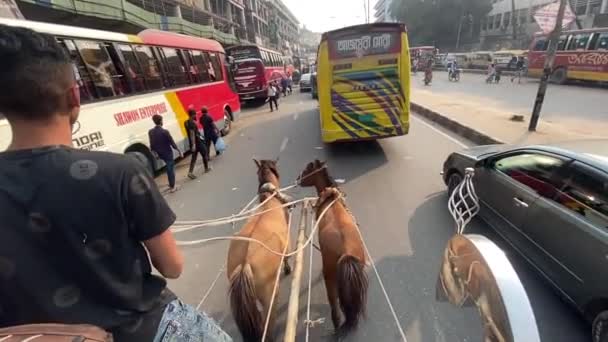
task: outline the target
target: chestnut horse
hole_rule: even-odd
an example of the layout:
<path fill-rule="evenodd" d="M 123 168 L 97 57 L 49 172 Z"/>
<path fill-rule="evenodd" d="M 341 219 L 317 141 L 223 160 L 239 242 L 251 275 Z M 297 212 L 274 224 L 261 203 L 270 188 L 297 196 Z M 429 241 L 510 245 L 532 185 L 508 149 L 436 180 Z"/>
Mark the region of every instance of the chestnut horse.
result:
<path fill-rule="evenodd" d="M 232 313 L 244 341 L 258 342 L 262 339 L 266 317 L 271 311 L 268 327 L 270 333 L 273 329 L 275 316 L 274 309 L 270 307 L 274 287 L 277 274 L 281 266 L 281 257 L 270 252 L 258 243 L 234 240 L 230 244 L 227 262 L 227 273 L 230 285 L 229 293 Z M 287 212 L 281 206 L 284 202 L 281 196 L 276 195 L 257 210 L 258 212 L 270 210 L 262 214 L 251 217 L 236 236 L 252 238 L 264 243 L 271 249 L 278 252 L 283 252 L 289 244 L 289 234 Z M 257 173 L 259 184 L 258 191 L 260 204 L 278 191 L 280 184 L 276 161 L 270 160 L 263 160 L 259 161 L 254 159 L 258 169 Z M 285 258 L 283 268 L 285 275 L 290 274 L 290 268 Z M 258 300 L 262 305 L 263 313 L 259 311 L 257 305 Z"/>
<path fill-rule="evenodd" d="M 318 230 L 319 243 L 323 262 L 323 273 L 334 327 L 338 337 L 343 337 L 356 329 L 361 317 L 365 315 L 368 285 L 368 279 L 365 271 L 366 257 L 363 243 L 354 219 L 342 198 L 342 194 L 337 185 L 329 175 L 325 163 L 316 160 L 308 164 L 299 178 L 299 184 L 304 187 L 315 186 L 319 199 L 316 205 L 316 213 L 317 219 L 327 206 L 334 202 L 321 219 Z M 345 319 L 341 326 L 340 309 Z"/>

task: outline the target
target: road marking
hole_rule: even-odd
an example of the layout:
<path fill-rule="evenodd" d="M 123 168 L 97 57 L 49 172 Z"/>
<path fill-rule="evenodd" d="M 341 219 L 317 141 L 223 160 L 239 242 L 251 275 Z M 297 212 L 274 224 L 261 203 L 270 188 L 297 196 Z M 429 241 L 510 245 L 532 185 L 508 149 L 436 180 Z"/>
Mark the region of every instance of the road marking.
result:
<path fill-rule="evenodd" d="M 285 137 L 282 142 L 279 152 L 280 155 L 285 149 L 286 148 L 289 141 L 289 138 L 287 137 Z"/>
<path fill-rule="evenodd" d="M 413 115 L 410 117 L 414 118 L 432 130 L 450 140 L 455 143 L 461 147 L 466 148 L 470 147 L 469 146 L 457 139 L 444 132 L 443 132 L 437 128 L 421 119 Z"/>
<path fill-rule="evenodd" d="M 294 116 L 293 117 L 294 120 L 297 120 L 299 115 L 300 114 L 296 112 Z"/>

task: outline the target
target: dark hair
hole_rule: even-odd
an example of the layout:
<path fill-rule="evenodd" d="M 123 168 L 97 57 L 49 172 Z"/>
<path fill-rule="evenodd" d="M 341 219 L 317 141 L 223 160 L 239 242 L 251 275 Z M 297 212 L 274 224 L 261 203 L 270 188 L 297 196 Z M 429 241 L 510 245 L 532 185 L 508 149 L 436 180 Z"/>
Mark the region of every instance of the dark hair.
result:
<path fill-rule="evenodd" d="M 74 82 L 74 74 L 67 53 L 52 36 L 35 32 L 30 29 L 0 25 L 0 79 L 0 112 L 6 115 L 8 119 L 15 118 L 26 120 L 45 120 L 56 113 L 70 109 L 66 94 Z"/>
<path fill-rule="evenodd" d="M 157 114 L 154 114 L 152 118 L 153 122 L 157 125 L 161 125 L 163 121 L 163 117 L 161 115 Z"/>
<path fill-rule="evenodd" d="M 205 106 L 204 105 L 201 109 L 201 113 L 203 114 L 207 114 L 208 112 L 208 108 Z"/>
<path fill-rule="evenodd" d="M 189 110 L 188 108 L 188 113 L 189 117 L 190 117 L 196 116 L 196 110 L 191 108 Z"/>

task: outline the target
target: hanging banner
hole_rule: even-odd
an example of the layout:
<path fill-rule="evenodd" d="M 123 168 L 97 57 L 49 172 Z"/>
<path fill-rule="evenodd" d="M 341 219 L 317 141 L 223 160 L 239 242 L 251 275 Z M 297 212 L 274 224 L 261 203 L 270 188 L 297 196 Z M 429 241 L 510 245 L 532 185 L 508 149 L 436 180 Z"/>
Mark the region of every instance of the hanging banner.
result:
<path fill-rule="evenodd" d="M 554 30 L 556 23 L 560 4 L 559 1 L 540 8 L 534 14 L 534 18 L 537 23 L 545 34 L 547 34 Z M 568 2 L 565 9 L 564 16 L 562 24 L 562 28 L 567 28 L 576 18 L 576 16 Z"/>
<path fill-rule="evenodd" d="M 5 18 L 21 19 L 25 19 L 14 0 L 0 0 L 0 17 Z"/>

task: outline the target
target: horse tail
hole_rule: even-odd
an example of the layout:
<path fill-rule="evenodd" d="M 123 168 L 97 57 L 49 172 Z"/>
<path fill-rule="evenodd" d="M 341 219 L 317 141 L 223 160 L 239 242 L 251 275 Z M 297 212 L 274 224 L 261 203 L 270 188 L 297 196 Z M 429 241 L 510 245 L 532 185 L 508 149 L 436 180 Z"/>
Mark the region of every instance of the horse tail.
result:
<path fill-rule="evenodd" d="M 338 261 L 337 272 L 337 279 L 339 302 L 342 311 L 345 317 L 344 323 L 338 329 L 336 334 L 342 338 L 357 328 L 360 318 L 365 315 L 367 299 L 368 282 L 368 278 L 364 268 L 364 264 L 357 258 L 351 255 L 342 255 Z"/>
<path fill-rule="evenodd" d="M 229 294 L 232 314 L 244 341 L 261 341 L 263 333 L 262 324 L 263 323 L 261 315 L 258 309 L 252 270 L 250 264 L 244 264 L 237 267 L 232 273 L 230 277 L 230 281 Z"/>

